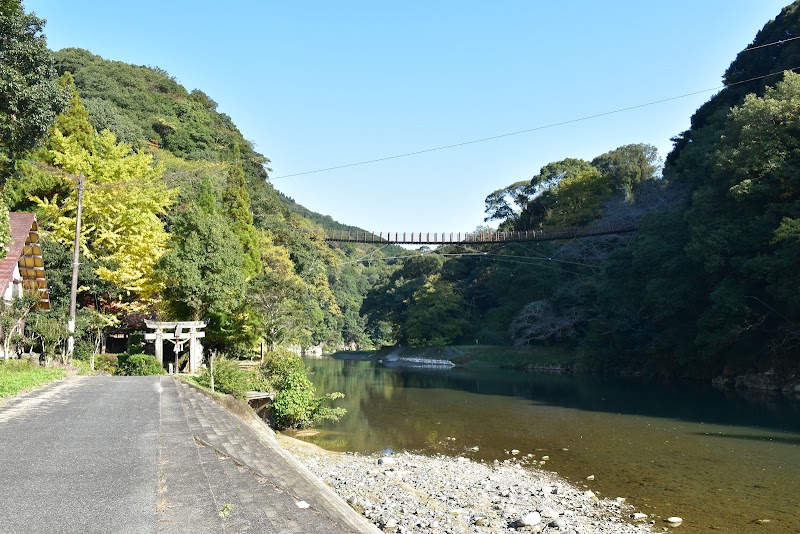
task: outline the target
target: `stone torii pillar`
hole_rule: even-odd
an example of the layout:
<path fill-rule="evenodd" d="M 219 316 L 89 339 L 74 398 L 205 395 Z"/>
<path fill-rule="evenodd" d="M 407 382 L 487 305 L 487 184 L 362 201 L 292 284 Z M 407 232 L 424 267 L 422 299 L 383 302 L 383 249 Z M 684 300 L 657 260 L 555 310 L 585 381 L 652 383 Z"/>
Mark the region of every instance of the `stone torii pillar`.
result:
<path fill-rule="evenodd" d="M 203 348 L 199 338 L 205 337 L 205 333 L 201 330 L 207 326 L 207 321 L 157 321 L 145 320 L 146 326 L 155 332 L 145 334 L 145 340 L 155 341 L 155 357 L 163 366 L 163 340 L 173 342 L 175 357 L 175 372 L 179 371 L 177 367 L 178 356 L 186 342 L 189 341 L 189 373 L 195 373 L 199 369 L 202 359 L 202 352 Z"/>

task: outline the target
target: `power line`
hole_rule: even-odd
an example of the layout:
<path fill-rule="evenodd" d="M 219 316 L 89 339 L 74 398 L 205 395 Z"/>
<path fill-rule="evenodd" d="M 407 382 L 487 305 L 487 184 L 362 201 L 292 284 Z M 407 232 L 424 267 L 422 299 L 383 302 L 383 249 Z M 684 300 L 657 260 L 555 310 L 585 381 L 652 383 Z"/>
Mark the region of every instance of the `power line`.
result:
<path fill-rule="evenodd" d="M 270 177 L 271 181 L 353 167 L 397 159 L 460 147 L 523 134 L 575 123 L 611 115 L 642 108 L 701 94 L 758 80 L 781 74 L 787 70 L 796 71 L 800 66 L 776 72 L 731 83 L 724 85 L 683 94 L 649 102 L 600 113 L 512 132 L 422 150 L 398 154 L 390 156 L 360 161 L 352 163 L 274 177 Z"/>
<path fill-rule="evenodd" d="M 782 44 L 799 39 L 800 39 L 800 35 L 796 37 L 793 37 L 760 45 L 747 48 L 742 51 L 745 52 L 758 49 L 776 45 Z"/>

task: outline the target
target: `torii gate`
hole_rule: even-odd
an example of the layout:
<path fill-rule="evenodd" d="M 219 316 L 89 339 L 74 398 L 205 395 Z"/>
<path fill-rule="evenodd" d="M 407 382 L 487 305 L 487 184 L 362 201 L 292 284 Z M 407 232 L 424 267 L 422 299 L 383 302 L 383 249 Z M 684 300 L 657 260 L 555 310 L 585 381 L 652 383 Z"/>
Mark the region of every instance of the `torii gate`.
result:
<path fill-rule="evenodd" d="M 189 341 L 189 372 L 194 373 L 199 369 L 202 358 L 203 348 L 199 340 L 205 337 L 205 333 L 201 330 L 207 326 L 206 321 L 157 321 L 145 320 L 146 326 L 156 332 L 145 334 L 145 340 L 155 341 L 155 357 L 163 366 L 163 339 L 172 342 L 174 347 L 174 371 L 178 372 L 178 356 L 186 342 Z"/>

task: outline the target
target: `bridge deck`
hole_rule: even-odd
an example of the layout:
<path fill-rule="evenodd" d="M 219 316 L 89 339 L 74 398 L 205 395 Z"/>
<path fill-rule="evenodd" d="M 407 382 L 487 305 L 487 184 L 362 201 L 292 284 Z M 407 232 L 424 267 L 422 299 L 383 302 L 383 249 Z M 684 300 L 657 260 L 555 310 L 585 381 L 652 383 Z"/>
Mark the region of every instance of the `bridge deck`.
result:
<path fill-rule="evenodd" d="M 569 239 L 625 233 L 629 233 L 638 230 L 638 224 L 630 221 L 620 224 L 591 227 L 578 227 L 555 229 L 547 229 L 513 232 L 484 231 L 480 232 L 460 233 L 389 232 L 385 233 L 337 231 L 324 232 L 323 239 L 330 242 L 389 244 L 442 245 L 455 244 L 475 244 L 505 242 L 548 241 Z"/>

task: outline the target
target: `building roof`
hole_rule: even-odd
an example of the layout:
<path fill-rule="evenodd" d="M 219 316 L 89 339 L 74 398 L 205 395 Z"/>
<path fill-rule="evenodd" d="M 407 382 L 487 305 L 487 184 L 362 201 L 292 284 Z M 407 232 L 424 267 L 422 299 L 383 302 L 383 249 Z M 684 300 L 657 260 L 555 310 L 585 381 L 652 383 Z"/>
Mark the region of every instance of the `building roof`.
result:
<path fill-rule="evenodd" d="M 15 267 L 18 267 L 21 280 L 24 289 L 38 291 L 40 296 L 39 307 L 43 309 L 49 309 L 50 305 L 43 259 L 35 213 L 10 212 L 11 240 L 7 247 L 8 251 L 6 255 L 0 262 L 0 295 L 4 294 L 9 286 L 14 282 Z"/>

